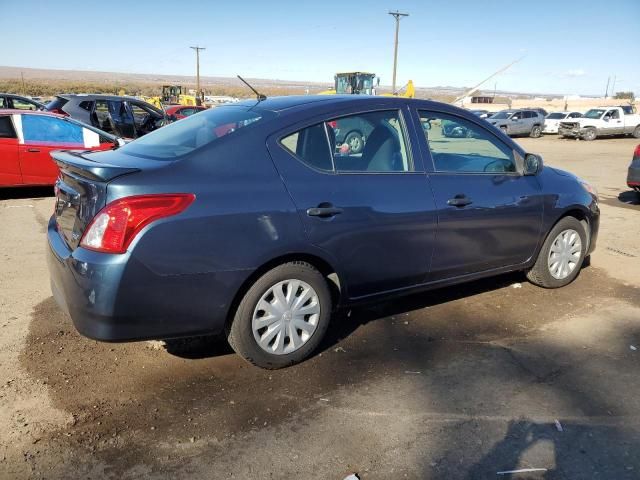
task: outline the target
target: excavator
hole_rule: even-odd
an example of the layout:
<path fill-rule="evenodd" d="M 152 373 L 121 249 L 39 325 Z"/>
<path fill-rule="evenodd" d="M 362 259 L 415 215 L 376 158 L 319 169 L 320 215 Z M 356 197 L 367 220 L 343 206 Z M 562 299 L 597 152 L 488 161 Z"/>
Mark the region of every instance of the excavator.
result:
<path fill-rule="evenodd" d="M 374 73 L 362 72 L 349 72 L 337 73 L 334 77 L 334 88 L 320 92 L 319 95 L 351 94 L 376 95 L 376 88 L 379 84 L 379 78 Z M 415 89 L 412 81 L 410 80 L 405 87 L 396 92 L 389 94 L 383 94 L 383 96 L 399 96 L 409 98 L 414 98 L 415 94 Z M 406 91 L 400 95 L 399 91 L 404 89 Z M 374 87 L 374 80 L 376 81 Z"/>

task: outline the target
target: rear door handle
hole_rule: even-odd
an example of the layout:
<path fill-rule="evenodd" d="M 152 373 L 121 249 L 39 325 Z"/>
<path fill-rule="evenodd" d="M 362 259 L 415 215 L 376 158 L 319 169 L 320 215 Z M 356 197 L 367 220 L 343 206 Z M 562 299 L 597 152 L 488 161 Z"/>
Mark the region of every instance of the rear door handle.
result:
<path fill-rule="evenodd" d="M 453 198 L 448 200 L 447 203 L 448 205 L 458 207 L 463 207 L 472 204 L 472 200 L 465 195 L 463 194 L 458 194 Z"/>
<path fill-rule="evenodd" d="M 27 152 L 34 153 L 39 153 L 40 151 L 40 149 L 34 148 L 29 148 L 28 147 Z"/>
<path fill-rule="evenodd" d="M 335 207 L 332 205 L 321 204 L 320 206 L 307 209 L 307 216 L 315 216 L 323 218 L 332 217 L 343 212 L 342 208 Z"/>

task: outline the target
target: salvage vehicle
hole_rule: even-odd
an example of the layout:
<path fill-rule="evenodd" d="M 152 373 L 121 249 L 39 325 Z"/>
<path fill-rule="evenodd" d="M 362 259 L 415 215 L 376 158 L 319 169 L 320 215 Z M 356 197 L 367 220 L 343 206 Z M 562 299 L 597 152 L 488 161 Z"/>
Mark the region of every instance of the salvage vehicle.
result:
<path fill-rule="evenodd" d="M 135 139 L 159 128 L 167 122 L 163 111 L 142 100 L 132 97 L 109 95 L 87 94 L 64 94 L 58 96 L 44 107 L 47 111 L 69 116 L 82 122 L 118 136 L 129 139 Z"/>
<path fill-rule="evenodd" d="M 558 132 L 560 121 L 567 119 L 579 118 L 583 115 L 579 112 L 552 112 L 545 117 L 543 129 L 543 133 L 548 134 L 557 134 Z"/>
<path fill-rule="evenodd" d="M 640 143 L 635 149 L 632 161 L 628 169 L 627 182 L 628 187 L 633 189 L 640 194 Z"/>
<path fill-rule="evenodd" d="M 438 102 L 390 97 L 350 95 L 277 97 L 216 107 L 159 129 L 116 150 L 105 152 L 56 152 L 52 154 L 61 170 L 54 213 L 48 223 L 48 261 L 53 295 L 82 335 L 110 342 L 179 337 L 224 332 L 232 348 L 247 361 L 264 368 L 281 368 L 304 360 L 319 346 L 335 308 L 404 295 L 508 272 L 524 271 L 532 283 L 549 289 L 572 283 L 596 244 L 599 222 L 598 199 L 592 186 L 572 174 L 543 164 L 542 157 L 528 152 L 497 129 L 466 110 Z M 360 154 L 337 150 L 334 123 L 359 118 L 373 127 Z M 474 134 L 464 138 L 446 138 L 436 126 L 453 121 Z"/>
<path fill-rule="evenodd" d="M 31 98 L 22 96 L 20 95 L 4 93 L 0 93 L 0 109 L 30 110 L 42 110 L 46 107 L 44 104 L 38 101 Z"/>
<path fill-rule="evenodd" d="M 505 134 L 509 136 L 528 135 L 533 138 L 537 138 L 541 136 L 544 123 L 544 116 L 536 111 L 532 110 L 516 109 L 518 110 L 503 110 L 496 113 L 487 119 L 489 123 L 499 128 Z"/>
<path fill-rule="evenodd" d="M 43 185 L 54 185 L 60 171 L 49 154 L 54 150 L 67 149 L 77 149 L 85 151 L 113 149 L 125 143 L 119 138 L 69 118 L 45 112 L 37 112 L 21 110 L 0 110 L 0 187 L 6 187 Z"/>
<path fill-rule="evenodd" d="M 570 120 L 560 121 L 558 133 L 561 137 L 577 138 L 592 141 L 599 137 L 631 134 L 636 138 L 640 138 L 640 115 L 633 113 L 628 113 L 621 107 L 598 107 L 587 111 L 582 117 Z"/>
<path fill-rule="evenodd" d="M 183 119 L 196 113 L 206 110 L 206 107 L 202 106 L 191 106 L 175 105 L 166 108 L 165 111 L 168 121 L 172 122 L 178 120 Z"/>

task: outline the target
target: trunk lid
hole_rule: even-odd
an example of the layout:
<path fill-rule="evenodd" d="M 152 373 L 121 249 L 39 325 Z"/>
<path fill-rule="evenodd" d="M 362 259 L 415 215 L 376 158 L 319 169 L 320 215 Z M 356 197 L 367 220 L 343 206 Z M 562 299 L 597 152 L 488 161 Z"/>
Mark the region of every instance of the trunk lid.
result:
<path fill-rule="evenodd" d="M 60 169 L 60 176 L 56 184 L 56 201 L 54 214 L 59 234 L 71 249 L 75 249 L 78 245 L 85 229 L 97 213 L 106 205 L 107 187 L 108 182 L 118 177 L 140 171 L 139 167 L 110 164 L 97 161 L 98 155 L 85 152 L 58 151 L 51 154 Z"/>

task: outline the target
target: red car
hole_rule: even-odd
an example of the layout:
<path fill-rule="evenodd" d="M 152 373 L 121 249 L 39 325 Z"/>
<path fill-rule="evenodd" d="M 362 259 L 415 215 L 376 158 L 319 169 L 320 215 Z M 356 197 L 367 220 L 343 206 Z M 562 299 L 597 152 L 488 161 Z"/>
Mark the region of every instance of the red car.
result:
<path fill-rule="evenodd" d="M 124 144 L 122 139 L 67 117 L 46 112 L 18 110 L 0 110 L 0 187 L 39 185 L 54 185 L 59 174 L 57 166 L 50 157 L 50 151 L 63 149 L 96 150 L 107 150 Z"/>
<path fill-rule="evenodd" d="M 203 106 L 191 106 L 179 105 L 175 105 L 166 108 L 165 110 L 166 114 L 170 121 L 174 121 L 182 119 L 199 112 L 207 109 Z"/>

